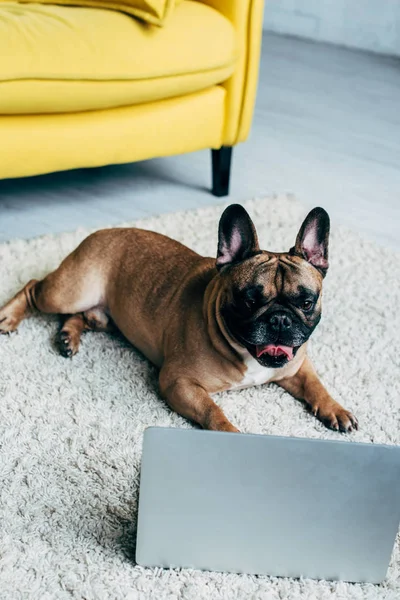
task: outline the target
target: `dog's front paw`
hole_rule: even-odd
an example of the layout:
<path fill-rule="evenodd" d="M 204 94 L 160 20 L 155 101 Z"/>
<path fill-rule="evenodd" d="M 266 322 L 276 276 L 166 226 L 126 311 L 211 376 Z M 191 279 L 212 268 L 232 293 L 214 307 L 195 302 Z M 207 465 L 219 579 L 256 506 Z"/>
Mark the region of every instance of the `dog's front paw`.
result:
<path fill-rule="evenodd" d="M 353 414 L 345 409 L 339 404 L 334 402 L 312 407 L 312 413 L 329 428 L 334 430 L 348 433 L 358 429 L 358 421 Z"/>

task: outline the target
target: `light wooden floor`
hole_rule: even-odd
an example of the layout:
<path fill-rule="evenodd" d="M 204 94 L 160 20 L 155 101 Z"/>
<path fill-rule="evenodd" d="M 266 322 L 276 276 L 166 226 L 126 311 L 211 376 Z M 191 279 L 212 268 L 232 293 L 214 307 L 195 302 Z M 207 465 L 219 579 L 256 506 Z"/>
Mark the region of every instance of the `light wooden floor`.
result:
<path fill-rule="evenodd" d="M 249 141 L 235 149 L 231 190 L 232 202 L 277 192 L 290 191 L 308 205 L 318 204 L 326 207 L 335 221 L 343 221 L 373 237 L 384 244 L 396 247 L 400 237 L 400 60 L 269 34 L 264 36 L 259 89 L 253 129 Z M 206 191 L 210 184 L 210 159 L 208 150 L 188 155 L 119 166 L 54 174 L 40 177 L 0 182 L 0 241 L 74 229 L 80 226 L 98 227 L 151 214 L 220 202 Z"/>

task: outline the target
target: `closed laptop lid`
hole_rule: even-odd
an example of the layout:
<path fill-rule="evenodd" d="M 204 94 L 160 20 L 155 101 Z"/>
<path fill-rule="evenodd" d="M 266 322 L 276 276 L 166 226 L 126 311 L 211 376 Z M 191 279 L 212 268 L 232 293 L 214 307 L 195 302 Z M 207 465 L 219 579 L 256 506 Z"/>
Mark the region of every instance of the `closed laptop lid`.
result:
<path fill-rule="evenodd" d="M 145 431 L 141 476 L 136 557 L 138 563 L 144 566 L 183 567 L 219 571 L 366 582 L 381 582 L 385 577 L 400 519 L 400 447 L 348 442 L 151 427 Z"/>

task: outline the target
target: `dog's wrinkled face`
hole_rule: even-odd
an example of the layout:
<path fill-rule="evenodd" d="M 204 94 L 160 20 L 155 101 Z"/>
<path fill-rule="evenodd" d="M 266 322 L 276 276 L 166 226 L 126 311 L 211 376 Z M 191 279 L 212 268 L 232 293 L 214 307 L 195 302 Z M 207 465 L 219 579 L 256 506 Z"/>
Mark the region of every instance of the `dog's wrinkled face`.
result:
<path fill-rule="evenodd" d="M 299 231 L 295 245 L 289 252 L 277 253 L 260 250 L 254 226 L 247 212 L 239 205 L 232 205 L 223 212 L 219 227 L 219 241 L 217 263 L 222 283 L 219 310 L 227 330 L 237 343 L 245 347 L 260 364 L 267 367 L 280 367 L 292 360 L 298 350 L 308 339 L 320 320 L 321 314 L 321 296 L 322 282 L 328 267 L 329 217 L 323 209 L 317 208 L 310 212 Z"/>

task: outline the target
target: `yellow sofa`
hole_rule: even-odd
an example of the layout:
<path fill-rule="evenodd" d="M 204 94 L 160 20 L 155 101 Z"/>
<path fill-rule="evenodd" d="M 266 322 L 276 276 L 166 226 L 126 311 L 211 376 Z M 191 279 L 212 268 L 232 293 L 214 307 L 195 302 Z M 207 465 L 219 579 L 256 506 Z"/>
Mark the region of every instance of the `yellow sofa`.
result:
<path fill-rule="evenodd" d="M 176 6 L 164 27 L 152 26 L 114 10 L 0 1 L 0 178 L 22 177 L 70 169 L 123 163 L 211 148 L 213 168 L 213 194 L 222 196 L 228 193 L 232 146 L 246 139 L 250 128 L 255 99 L 261 41 L 263 0 L 185 0 Z"/>

